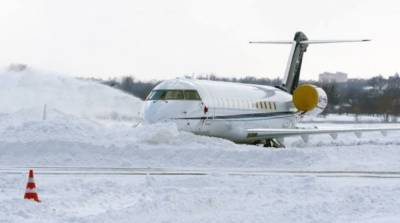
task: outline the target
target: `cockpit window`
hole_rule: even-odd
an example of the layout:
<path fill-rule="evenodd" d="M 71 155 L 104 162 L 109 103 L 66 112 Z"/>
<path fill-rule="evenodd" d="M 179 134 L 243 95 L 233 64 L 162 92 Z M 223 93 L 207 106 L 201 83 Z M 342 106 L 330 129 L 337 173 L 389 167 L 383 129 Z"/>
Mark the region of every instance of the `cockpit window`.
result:
<path fill-rule="evenodd" d="M 147 100 L 182 100 L 184 99 L 183 92 L 182 90 L 154 90 L 156 91 L 152 91 L 147 98 Z"/>
<path fill-rule="evenodd" d="M 184 99 L 183 92 L 184 91 L 178 90 L 167 90 L 169 91 L 165 91 L 165 97 L 161 99 L 168 100 L 182 100 Z"/>
<path fill-rule="evenodd" d="M 197 91 L 195 90 L 184 90 L 184 96 L 185 100 L 201 100 L 201 99 Z"/>
<path fill-rule="evenodd" d="M 152 90 L 146 99 L 147 100 L 201 100 L 200 96 L 196 90 Z"/>

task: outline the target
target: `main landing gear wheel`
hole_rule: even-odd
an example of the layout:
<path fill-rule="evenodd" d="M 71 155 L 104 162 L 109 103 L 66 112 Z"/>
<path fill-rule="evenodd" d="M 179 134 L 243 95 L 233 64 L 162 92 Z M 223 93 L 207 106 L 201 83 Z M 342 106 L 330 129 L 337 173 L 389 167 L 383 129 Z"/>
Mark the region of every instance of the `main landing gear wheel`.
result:
<path fill-rule="evenodd" d="M 266 139 L 264 146 L 265 147 L 281 148 L 285 148 L 284 144 L 280 141 L 279 140 L 274 138 L 275 139 Z"/>

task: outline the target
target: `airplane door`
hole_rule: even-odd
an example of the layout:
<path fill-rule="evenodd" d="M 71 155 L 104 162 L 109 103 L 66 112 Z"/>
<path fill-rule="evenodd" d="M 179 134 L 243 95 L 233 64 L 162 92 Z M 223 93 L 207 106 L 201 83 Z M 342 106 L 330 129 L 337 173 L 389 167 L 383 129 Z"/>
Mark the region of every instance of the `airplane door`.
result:
<path fill-rule="evenodd" d="M 200 133 L 204 133 L 206 131 L 207 127 L 208 124 L 209 126 L 209 107 L 202 102 L 200 104 L 200 110 L 201 114 L 200 118 L 201 117 L 198 123 L 196 131 L 198 131 Z"/>
<path fill-rule="evenodd" d="M 199 102 L 193 102 L 192 107 L 191 105 L 189 110 L 189 108 L 184 112 L 186 117 L 188 127 L 189 127 L 191 131 L 198 133 L 203 133 L 207 130 L 207 126 L 209 126 L 210 122 L 211 115 L 210 108 L 201 101 L 197 101 Z"/>
<path fill-rule="evenodd" d="M 206 134 L 209 132 L 212 121 L 214 119 L 214 115 L 215 109 L 213 109 L 210 105 L 203 102 L 201 104 L 201 111 L 202 113 L 200 121 L 198 126 L 198 130 L 197 131 L 201 134 Z"/>
<path fill-rule="evenodd" d="M 190 123 L 190 125 L 191 131 L 200 134 L 206 134 L 208 133 L 210 124 L 213 117 L 212 101 L 208 100 L 211 98 L 208 92 L 206 96 L 202 96 L 204 97 L 203 100 L 198 100 L 190 102 L 191 106 L 188 107 L 186 115 L 187 115 L 187 119 Z M 204 99 L 205 97 L 206 99 L 205 101 Z"/>

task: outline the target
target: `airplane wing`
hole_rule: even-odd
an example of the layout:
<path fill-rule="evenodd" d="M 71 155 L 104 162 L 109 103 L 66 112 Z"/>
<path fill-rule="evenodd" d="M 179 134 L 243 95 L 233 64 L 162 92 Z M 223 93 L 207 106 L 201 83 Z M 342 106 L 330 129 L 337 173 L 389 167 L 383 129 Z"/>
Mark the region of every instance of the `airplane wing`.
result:
<path fill-rule="evenodd" d="M 308 129 L 304 128 L 284 129 L 247 129 L 247 138 L 256 139 L 263 139 L 282 138 L 290 136 L 301 136 L 304 141 L 308 141 L 308 135 L 325 134 L 329 134 L 333 139 L 337 138 L 338 133 L 350 133 L 348 132 L 355 133 L 356 137 L 361 137 L 362 132 L 372 132 L 376 131 L 380 132 L 385 136 L 388 131 L 400 131 L 400 127 L 379 127 L 375 128 L 348 128 L 322 129 L 312 128 Z"/>

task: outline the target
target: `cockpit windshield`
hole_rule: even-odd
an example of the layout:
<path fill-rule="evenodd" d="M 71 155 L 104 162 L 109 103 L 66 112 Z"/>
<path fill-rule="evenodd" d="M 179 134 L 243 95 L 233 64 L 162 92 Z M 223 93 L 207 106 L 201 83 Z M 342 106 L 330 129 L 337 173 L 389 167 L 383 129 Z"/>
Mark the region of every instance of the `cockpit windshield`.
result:
<path fill-rule="evenodd" d="M 200 96 L 196 90 L 154 90 L 150 92 L 151 93 L 147 96 L 146 100 L 201 100 Z"/>

